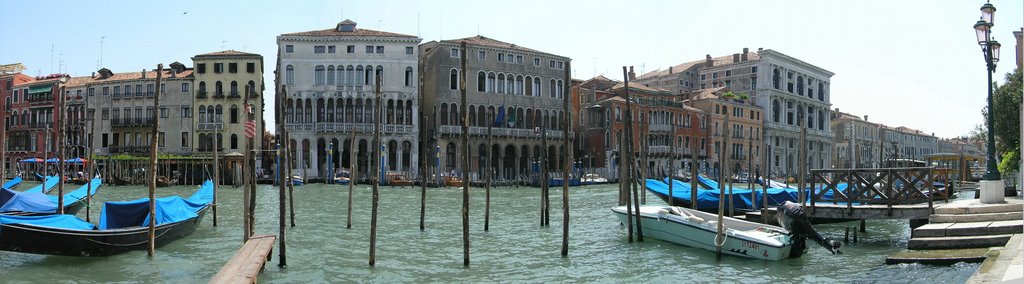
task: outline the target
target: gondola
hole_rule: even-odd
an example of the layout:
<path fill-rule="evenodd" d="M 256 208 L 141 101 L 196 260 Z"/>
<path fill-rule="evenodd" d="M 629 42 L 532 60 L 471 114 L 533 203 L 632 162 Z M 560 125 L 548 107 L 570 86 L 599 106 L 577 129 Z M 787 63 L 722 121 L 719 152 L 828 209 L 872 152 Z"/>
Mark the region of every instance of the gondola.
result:
<path fill-rule="evenodd" d="M 149 198 L 143 198 L 130 201 L 106 202 L 102 210 L 98 226 L 67 214 L 44 216 L 0 216 L 0 250 L 36 254 L 72 256 L 109 256 L 133 250 L 139 250 L 148 248 L 148 219 Z M 188 199 L 177 196 L 157 198 L 155 241 L 158 247 L 189 235 L 195 231 L 213 200 L 213 180 L 208 180 Z"/>
<path fill-rule="evenodd" d="M 156 186 L 159 187 L 166 187 L 175 185 L 179 182 L 178 181 L 177 179 L 171 179 L 165 176 L 158 176 L 156 180 Z"/>
<path fill-rule="evenodd" d="M 44 194 L 40 192 L 19 192 L 4 188 L 0 190 L 0 214 L 8 215 L 32 216 L 57 214 L 58 197 Z M 64 195 L 64 214 L 75 214 L 85 207 L 86 194 L 95 195 L 98 190 L 102 185 L 102 180 L 99 178 L 93 178 L 91 182 L 91 192 L 89 184 L 83 185 L 77 189 Z"/>

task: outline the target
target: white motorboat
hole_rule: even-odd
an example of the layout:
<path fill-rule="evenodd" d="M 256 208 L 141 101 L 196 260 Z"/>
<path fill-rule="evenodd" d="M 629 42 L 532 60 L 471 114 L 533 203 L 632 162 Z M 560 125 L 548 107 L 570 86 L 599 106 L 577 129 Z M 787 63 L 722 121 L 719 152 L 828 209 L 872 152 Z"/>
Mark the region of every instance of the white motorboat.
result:
<path fill-rule="evenodd" d="M 608 183 L 608 180 L 602 177 L 595 173 L 591 173 L 589 174 L 585 174 L 581 179 L 581 184 L 585 185 L 596 184 L 603 184 Z"/>
<path fill-rule="evenodd" d="M 678 207 L 645 205 L 640 207 L 641 222 L 644 236 L 683 245 L 712 251 L 716 251 L 717 223 L 717 215 L 690 209 Z M 791 257 L 792 243 L 790 233 L 781 227 L 755 223 L 728 217 L 723 217 L 724 229 L 724 240 L 720 240 L 723 254 L 766 260 L 779 260 Z M 635 218 L 634 214 L 627 214 L 625 206 L 611 208 L 621 222 L 625 223 L 627 218 Z M 798 257 L 801 252 L 797 252 L 792 257 Z"/>

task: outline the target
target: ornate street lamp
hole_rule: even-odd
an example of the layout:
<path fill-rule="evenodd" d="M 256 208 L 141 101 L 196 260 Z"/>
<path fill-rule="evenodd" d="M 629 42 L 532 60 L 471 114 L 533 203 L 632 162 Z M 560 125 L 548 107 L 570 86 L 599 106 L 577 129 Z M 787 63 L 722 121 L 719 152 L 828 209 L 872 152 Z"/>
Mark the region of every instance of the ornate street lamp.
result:
<path fill-rule="evenodd" d="M 993 93 L 992 76 L 996 69 L 996 64 L 999 59 L 999 52 L 1000 44 L 991 38 L 991 30 L 994 23 L 994 13 L 996 9 L 991 3 L 985 3 L 980 9 L 982 13 L 981 19 L 974 24 L 978 43 L 981 46 L 987 69 L 987 79 L 986 84 L 988 85 L 987 104 L 988 111 L 986 119 L 987 135 L 986 172 L 983 178 L 983 183 L 981 187 L 981 198 L 983 203 L 997 203 L 1003 201 L 1003 186 L 1000 175 L 995 162 L 994 122 Z"/>

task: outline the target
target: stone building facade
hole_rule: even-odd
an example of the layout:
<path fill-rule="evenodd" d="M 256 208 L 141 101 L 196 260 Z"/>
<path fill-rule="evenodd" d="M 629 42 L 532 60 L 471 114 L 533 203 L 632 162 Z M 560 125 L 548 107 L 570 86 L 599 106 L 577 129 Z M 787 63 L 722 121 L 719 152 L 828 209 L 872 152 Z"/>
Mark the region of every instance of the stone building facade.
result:
<path fill-rule="evenodd" d="M 293 173 L 312 178 L 325 177 L 328 169 L 351 169 L 350 152 L 352 142 L 352 131 L 356 132 L 356 163 L 359 178 L 366 178 L 369 171 L 370 147 L 382 147 L 384 168 L 388 171 L 414 175 L 418 172 L 419 150 L 420 95 L 417 88 L 420 81 L 418 63 L 421 39 L 416 36 L 359 28 L 354 21 L 344 20 L 331 29 L 281 34 L 277 39 L 279 59 L 277 64 L 278 86 L 287 88 L 287 99 L 278 93 L 277 100 L 283 100 L 284 114 L 293 156 Z M 377 113 L 383 114 L 382 143 L 372 142 Z M 382 95 L 380 104 L 376 102 L 375 87 L 378 76 L 382 78 L 380 84 Z"/>
<path fill-rule="evenodd" d="M 688 94 L 688 100 L 692 106 L 705 112 L 709 116 L 710 140 L 709 161 L 708 174 L 713 177 L 720 177 L 723 169 L 728 167 L 730 174 L 749 173 L 760 173 L 763 166 L 762 159 L 764 146 L 763 137 L 763 120 L 762 109 L 754 104 L 753 100 L 748 97 L 741 97 L 730 91 L 728 87 L 714 87 Z M 727 135 L 730 138 L 727 145 L 725 140 Z M 728 125 L 724 119 L 729 116 Z"/>
<path fill-rule="evenodd" d="M 429 42 L 420 45 L 420 71 L 423 76 L 422 84 L 424 116 L 423 120 L 429 136 L 427 145 L 434 160 L 429 163 L 433 174 L 448 174 L 469 171 L 471 180 L 480 178 L 481 165 L 490 165 L 490 170 L 498 180 L 524 179 L 536 172 L 542 157 L 541 130 L 546 131 L 549 169 L 564 162 L 566 150 L 561 143 L 563 135 L 564 99 L 568 92 L 570 80 L 565 72 L 570 58 L 480 36 Z M 465 87 L 467 92 L 470 145 L 463 145 L 461 138 L 460 115 L 460 75 L 466 73 Z M 463 147 L 470 147 L 470 169 L 463 169 L 460 162 Z M 462 70 L 460 59 L 464 51 L 467 59 L 467 70 Z M 487 142 L 487 125 L 492 125 L 493 141 Z M 459 45 L 464 41 L 468 49 L 463 51 Z"/>

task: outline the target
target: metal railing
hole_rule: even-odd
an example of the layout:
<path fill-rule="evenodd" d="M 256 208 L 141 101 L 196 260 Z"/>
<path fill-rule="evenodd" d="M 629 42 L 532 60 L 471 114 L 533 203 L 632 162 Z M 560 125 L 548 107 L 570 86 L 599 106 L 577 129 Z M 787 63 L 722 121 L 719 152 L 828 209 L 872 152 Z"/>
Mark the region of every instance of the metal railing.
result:
<path fill-rule="evenodd" d="M 854 205 L 877 204 L 885 204 L 891 210 L 893 205 L 901 205 L 928 202 L 928 208 L 933 208 L 934 197 L 943 197 L 948 198 L 948 188 L 938 191 L 932 182 L 936 179 L 933 173 L 934 167 L 911 167 L 909 168 L 877 168 L 855 169 L 820 169 L 811 171 L 810 186 L 813 190 L 809 193 L 811 210 L 813 211 L 816 203 L 846 204 L 851 215 Z M 843 185 L 847 186 L 843 189 L 839 189 Z"/>
<path fill-rule="evenodd" d="M 140 118 L 115 118 L 111 120 L 111 127 L 130 127 L 151 126 L 155 123 L 155 118 L 151 117 L 144 117 Z"/>
<path fill-rule="evenodd" d="M 201 123 L 197 123 L 197 130 L 202 131 L 224 130 L 223 129 L 223 123 L 221 122 L 205 122 Z"/>

